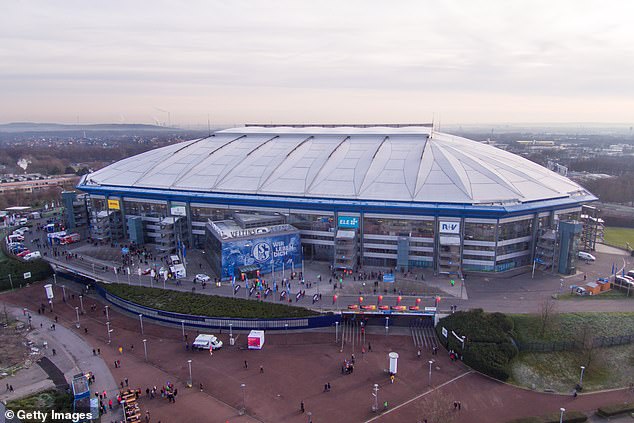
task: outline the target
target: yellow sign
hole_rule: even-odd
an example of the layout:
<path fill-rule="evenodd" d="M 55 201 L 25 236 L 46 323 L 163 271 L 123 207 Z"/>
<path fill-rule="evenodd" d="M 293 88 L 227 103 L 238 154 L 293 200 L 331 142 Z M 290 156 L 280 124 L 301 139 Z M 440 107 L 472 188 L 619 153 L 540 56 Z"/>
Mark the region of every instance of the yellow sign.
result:
<path fill-rule="evenodd" d="M 113 200 L 109 199 L 108 202 L 108 209 L 115 210 L 120 210 L 120 207 L 119 200 Z"/>

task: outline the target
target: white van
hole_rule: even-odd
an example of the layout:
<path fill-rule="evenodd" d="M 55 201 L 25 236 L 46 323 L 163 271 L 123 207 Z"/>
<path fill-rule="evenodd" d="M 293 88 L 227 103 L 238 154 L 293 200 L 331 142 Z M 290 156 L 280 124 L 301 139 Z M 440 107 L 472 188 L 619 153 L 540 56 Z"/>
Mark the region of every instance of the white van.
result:
<path fill-rule="evenodd" d="M 42 256 L 40 252 L 41 251 L 34 251 L 24 256 L 23 259 L 27 261 L 41 258 Z"/>
<path fill-rule="evenodd" d="M 201 334 L 197 336 L 192 345 L 192 348 L 204 349 L 205 350 L 214 349 L 212 350 L 220 349 L 223 345 L 222 341 L 213 335 Z"/>
<path fill-rule="evenodd" d="M 580 259 L 588 261 L 594 261 L 597 259 L 591 254 L 586 252 L 580 251 L 579 250 L 578 256 Z"/>

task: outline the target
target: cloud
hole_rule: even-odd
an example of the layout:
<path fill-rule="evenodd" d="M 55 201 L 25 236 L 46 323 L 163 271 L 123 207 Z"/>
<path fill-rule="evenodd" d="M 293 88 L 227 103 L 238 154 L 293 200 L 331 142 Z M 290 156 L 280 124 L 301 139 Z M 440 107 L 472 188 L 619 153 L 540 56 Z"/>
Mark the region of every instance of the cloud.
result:
<path fill-rule="evenodd" d="M 604 105 L 595 120 L 634 119 L 634 112 L 621 109 L 634 94 L 634 45 L 634 28 L 627 22 L 634 6 L 629 2 L 571 1 L 452 1 L 434 2 L 406 1 L 395 3 L 375 1 L 196 1 L 72 2 L 10 1 L 0 19 L 0 89 L 3 93 L 0 114 L 5 120 L 22 120 L 28 116 L 64 120 L 64 101 L 69 107 L 67 119 L 74 120 L 77 107 L 99 122 L 124 113 L 128 119 L 150 119 L 155 104 L 162 104 L 185 122 L 214 109 L 237 123 L 258 112 L 237 104 L 259 104 L 262 117 L 280 121 L 292 117 L 316 122 L 334 112 L 339 116 L 360 116 L 360 111 L 351 111 L 344 101 L 328 101 L 342 96 L 402 99 L 394 102 L 389 116 L 411 116 L 412 99 L 419 98 L 429 110 L 440 104 L 455 121 L 472 120 L 475 115 L 488 121 L 522 119 L 527 106 L 535 108 L 538 121 L 569 119 L 582 106 Z M 273 117 L 260 97 L 274 98 L 278 104 Z M 482 105 L 503 99 L 508 101 L 483 114 Z M 543 108 L 543 98 L 555 99 L 561 110 Z M 468 98 L 471 103 L 452 107 L 449 99 Z M 207 105 L 207 111 L 192 110 L 191 104 Z M 327 92 L 328 98 L 314 93 Z M 382 111 L 367 112 L 370 117 Z"/>

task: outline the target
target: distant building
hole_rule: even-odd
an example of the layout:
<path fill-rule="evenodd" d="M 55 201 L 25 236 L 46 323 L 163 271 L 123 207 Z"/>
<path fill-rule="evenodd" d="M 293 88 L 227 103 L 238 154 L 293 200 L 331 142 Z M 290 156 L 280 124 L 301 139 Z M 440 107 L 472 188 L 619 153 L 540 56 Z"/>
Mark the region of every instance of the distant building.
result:
<path fill-rule="evenodd" d="M 28 193 L 32 193 L 48 189 L 52 187 L 60 187 L 64 189 L 72 189 L 80 178 L 74 174 L 50 177 L 46 177 L 38 174 L 20 175 L 4 175 L 1 180 L 0 185 L 0 194 L 18 191 L 19 192 Z"/>

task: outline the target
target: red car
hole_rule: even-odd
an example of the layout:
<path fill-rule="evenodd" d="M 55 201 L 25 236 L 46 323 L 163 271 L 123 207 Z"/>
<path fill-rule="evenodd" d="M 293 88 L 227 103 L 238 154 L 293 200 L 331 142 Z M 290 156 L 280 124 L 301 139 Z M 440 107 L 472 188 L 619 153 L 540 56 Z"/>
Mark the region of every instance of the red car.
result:
<path fill-rule="evenodd" d="M 23 257 L 31 252 L 27 249 L 17 254 L 17 257 Z"/>

